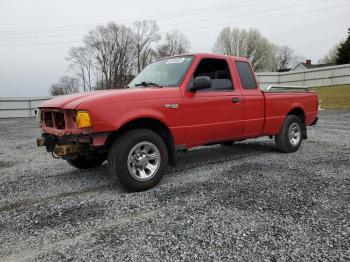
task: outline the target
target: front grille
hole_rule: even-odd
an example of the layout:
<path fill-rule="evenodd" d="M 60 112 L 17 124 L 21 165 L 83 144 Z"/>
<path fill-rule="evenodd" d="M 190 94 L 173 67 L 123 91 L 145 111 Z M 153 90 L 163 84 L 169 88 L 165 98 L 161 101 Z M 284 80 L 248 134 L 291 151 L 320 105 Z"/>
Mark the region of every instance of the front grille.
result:
<path fill-rule="evenodd" d="M 53 113 L 54 117 L 55 121 L 54 120 L 55 124 L 55 127 L 58 129 L 65 129 L 65 120 L 64 113 L 59 112 L 55 112 Z"/>
<path fill-rule="evenodd" d="M 52 112 L 44 112 L 44 117 L 45 125 L 48 127 L 53 127 L 53 121 Z"/>
<path fill-rule="evenodd" d="M 46 127 L 49 127 L 58 129 L 62 130 L 65 129 L 66 125 L 65 120 L 65 115 L 63 112 L 49 111 L 44 111 L 43 114 L 43 122 L 44 122 Z"/>

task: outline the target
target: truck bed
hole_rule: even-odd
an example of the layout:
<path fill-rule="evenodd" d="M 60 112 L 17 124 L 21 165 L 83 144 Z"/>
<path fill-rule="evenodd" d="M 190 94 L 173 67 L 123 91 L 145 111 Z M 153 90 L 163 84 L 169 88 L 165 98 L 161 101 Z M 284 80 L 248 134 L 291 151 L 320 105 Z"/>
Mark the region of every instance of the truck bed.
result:
<path fill-rule="evenodd" d="M 261 91 L 265 99 L 265 118 L 264 135 L 277 134 L 282 125 L 286 115 L 292 107 L 295 110 L 301 110 L 301 112 L 304 112 L 304 121 L 307 126 L 312 124 L 315 120 L 317 116 L 318 110 L 318 100 L 317 95 L 314 91 L 309 91 L 308 88 L 292 87 L 281 87 L 277 88 L 272 88 L 268 90 Z"/>

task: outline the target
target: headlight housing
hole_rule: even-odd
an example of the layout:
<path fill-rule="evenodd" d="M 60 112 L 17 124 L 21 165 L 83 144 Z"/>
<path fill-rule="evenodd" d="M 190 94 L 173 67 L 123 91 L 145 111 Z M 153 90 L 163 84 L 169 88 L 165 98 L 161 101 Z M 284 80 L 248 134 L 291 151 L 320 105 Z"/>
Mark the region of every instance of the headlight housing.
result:
<path fill-rule="evenodd" d="M 36 122 L 39 123 L 41 122 L 41 110 L 38 108 L 36 108 L 35 111 Z"/>
<path fill-rule="evenodd" d="M 92 123 L 90 115 L 87 111 L 77 111 L 76 116 L 76 123 L 78 128 L 87 128 L 92 127 Z"/>

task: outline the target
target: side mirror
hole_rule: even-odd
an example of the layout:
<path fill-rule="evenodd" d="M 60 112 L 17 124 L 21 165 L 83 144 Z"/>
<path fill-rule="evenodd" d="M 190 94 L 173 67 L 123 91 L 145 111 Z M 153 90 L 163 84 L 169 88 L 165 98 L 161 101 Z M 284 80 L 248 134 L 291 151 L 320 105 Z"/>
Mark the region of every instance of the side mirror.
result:
<path fill-rule="evenodd" d="M 189 90 L 191 91 L 195 91 L 204 89 L 208 89 L 211 88 L 211 81 L 210 77 L 206 76 L 200 76 L 195 78 L 193 84 L 190 88 Z"/>

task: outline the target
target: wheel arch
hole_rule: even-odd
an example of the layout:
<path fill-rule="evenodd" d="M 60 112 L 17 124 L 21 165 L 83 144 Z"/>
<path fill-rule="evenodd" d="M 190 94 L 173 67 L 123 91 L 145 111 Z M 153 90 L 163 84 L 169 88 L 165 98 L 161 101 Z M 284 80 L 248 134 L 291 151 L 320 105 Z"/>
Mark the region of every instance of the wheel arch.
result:
<path fill-rule="evenodd" d="M 175 147 L 173 134 L 166 124 L 160 120 L 156 118 L 150 117 L 142 117 L 134 119 L 128 121 L 122 125 L 115 131 L 110 133 L 107 139 L 106 143 L 108 148 L 112 145 L 115 140 L 122 134 L 131 130 L 136 129 L 148 129 L 153 131 L 159 135 L 164 141 L 167 147 L 168 152 L 169 156 L 169 161 L 172 166 L 176 165 L 175 154 Z"/>
<path fill-rule="evenodd" d="M 298 107 L 295 107 L 291 110 L 288 112 L 287 116 L 292 115 L 293 115 L 297 116 L 300 120 L 302 124 L 302 130 L 303 138 L 306 139 L 307 139 L 307 133 L 305 121 L 305 113 L 303 109 L 301 107 L 297 106 Z"/>
<path fill-rule="evenodd" d="M 294 107 L 293 109 L 289 111 L 287 115 L 294 115 L 300 118 L 300 119 L 304 124 L 305 120 L 305 114 L 304 110 L 301 107 L 297 106 L 299 107 Z"/>

